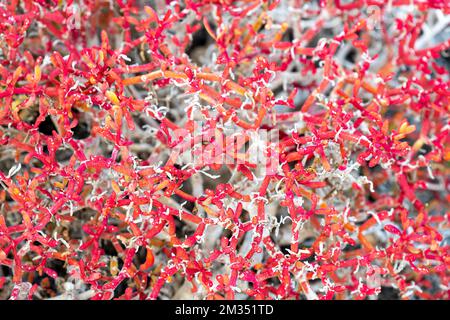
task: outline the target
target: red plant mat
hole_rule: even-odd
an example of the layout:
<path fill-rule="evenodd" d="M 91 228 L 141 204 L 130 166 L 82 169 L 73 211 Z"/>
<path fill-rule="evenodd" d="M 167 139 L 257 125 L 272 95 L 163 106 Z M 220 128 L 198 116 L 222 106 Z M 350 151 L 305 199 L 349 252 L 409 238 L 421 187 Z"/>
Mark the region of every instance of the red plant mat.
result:
<path fill-rule="evenodd" d="M 0 299 L 442 299 L 449 299 L 449 162 L 450 158 L 449 131 L 450 9 L 448 1 L 415 0 L 303 1 L 299 0 L 119 1 L 91 0 L 65 1 L 15 0 L 0 3 Z"/>

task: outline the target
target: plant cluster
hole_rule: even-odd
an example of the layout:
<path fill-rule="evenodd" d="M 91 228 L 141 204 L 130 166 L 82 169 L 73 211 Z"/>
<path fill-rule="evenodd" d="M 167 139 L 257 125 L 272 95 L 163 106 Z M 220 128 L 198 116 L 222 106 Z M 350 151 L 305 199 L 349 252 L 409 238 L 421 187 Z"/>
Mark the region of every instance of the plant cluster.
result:
<path fill-rule="evenodd" d="M 0 298 L 5 299 L 380 299 L 449 299 L 449 197 L 450 8 L 448 0 L 319 0 L 182 0 L 178 1 L 104 0 L 11 0 L 0 3 Z"/>

